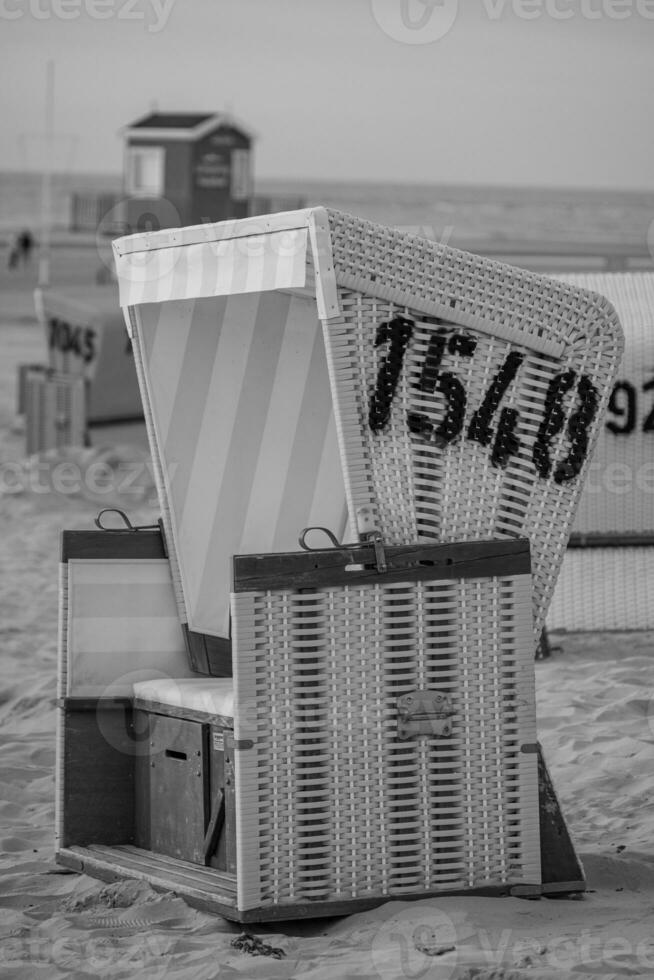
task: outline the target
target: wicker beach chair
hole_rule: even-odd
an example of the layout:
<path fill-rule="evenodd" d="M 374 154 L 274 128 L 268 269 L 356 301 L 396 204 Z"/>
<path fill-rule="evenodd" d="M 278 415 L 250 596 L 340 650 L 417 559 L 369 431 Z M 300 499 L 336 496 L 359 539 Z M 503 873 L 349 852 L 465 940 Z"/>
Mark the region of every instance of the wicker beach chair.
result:
<path fill-rule="evenodd" d="M 595 450 L 548 617 L 548 628 L 568 630 L 625 630 L 654 628 L 654 496 L 654 352 L 652 330 L 654 314 L 654 273 L 597 273 L 560 276 L 566 283 L 603 294 L 614 305 L 625 331 L 625 350 L 618 379 L 611 392 Z"/>
<path fill-rule="evenodd" d="M 610 303 L 597 295 L 335 212 L 311 210 L 132 237 L 115 242 L 122 305 L 132 335 L 177 602 L 195 671 L 234 671 L 233 718 L 213 717 L 199 701 L 169 704 L 167 684 L 130 705 L 152 731 L 159 724 L 172 740 L 147 739 L 165 758 L 137 758 L 136 845 L 113 840 L 96 849 L 70 844 L 62 860 L 98 873 L 137 873 L 240 921 L 336 914 L 399 897 L 481 889 L 527 894 L 583 888 L 582 874 L 570 845 L 566 869 L 555 866 L 566 834 L 536 743 L 533 658 L 622 348 L 621 329 Z M 195 838 L 189 850 L 154 854 L 146 846 L 153 801 L 184 823 L 183 801 L 194 799 Z M 298 553 L 297 535 L 313 524 L 333 531 L 335 547 Z M 346 500 L 351 544 L 341 544 Z M 217 682 L 197 677 L 194 691 Z"/>

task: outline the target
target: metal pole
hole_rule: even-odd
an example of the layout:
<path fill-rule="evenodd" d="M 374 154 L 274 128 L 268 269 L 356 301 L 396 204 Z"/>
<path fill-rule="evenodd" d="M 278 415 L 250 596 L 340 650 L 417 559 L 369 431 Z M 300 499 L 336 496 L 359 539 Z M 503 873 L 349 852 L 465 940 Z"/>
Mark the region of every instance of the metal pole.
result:
<path fill-rule="evenodd" d="M 52 176 L 53 141 L 54 131 L 54 95 L 55 73 L 53 59 L 48 59 L 46 66 L 45 137 L 45 157 L 42 174 L 41 215 L 41 226 L 38 275 L 38 286 L 47 287 L 50 283 L 50 244 L 51 222 Z"/>

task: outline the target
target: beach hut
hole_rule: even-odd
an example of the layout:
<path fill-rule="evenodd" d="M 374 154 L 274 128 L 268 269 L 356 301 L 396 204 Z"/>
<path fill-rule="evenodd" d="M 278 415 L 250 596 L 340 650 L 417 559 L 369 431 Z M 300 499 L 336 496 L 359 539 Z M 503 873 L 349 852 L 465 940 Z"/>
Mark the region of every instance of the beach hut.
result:
<path fill-rule="evenodd" d="M 134 231 L 246 217 L 252 190 L 252 133 L 245 125 L 227 113 L 205 112 L 157 112 L 139 118 L 125 129 L 125 189 L 127 196 L 127 226 Z"/>
<path fill-rule="evenodd" d="M 63 701 L 59 759 L 59 862 L 101 876 L 136 875 L 240 921 L 337 914 L 396 898 L 478 890 L 524 895 L 583 890 L 584 882 L 537 745 L 533 660 L 593 447 L 621 356 L 621 329 L 610 303 L 594 294 L 332 211 L 317 209 L 133 236 L 115 242 L 121 302 L 131 334 L 162 509 L 160 553 L 168 556 L 173 592 L 195 678 L 151 676 L 134 682 L 131 698 Z M 132 819 L 109 832 L 97 820 L 85 831 L 81 806 L 100 814 L 104 790 L 98 775 L 82 804 L 65 789 L 80 778 L 72 733 L 83 724 L 88 747 L 104 737 L 90 714 L 105 717 L 120 747 L 107 762 L 121 786 L 121 812 Z M 68 572 L 62 576 L 62 619 L 73 624 L 75 598 Z M 146 532 L 121 532 L 134 549 Z M 70 658 L 63 636 L 61 664 Z"/>

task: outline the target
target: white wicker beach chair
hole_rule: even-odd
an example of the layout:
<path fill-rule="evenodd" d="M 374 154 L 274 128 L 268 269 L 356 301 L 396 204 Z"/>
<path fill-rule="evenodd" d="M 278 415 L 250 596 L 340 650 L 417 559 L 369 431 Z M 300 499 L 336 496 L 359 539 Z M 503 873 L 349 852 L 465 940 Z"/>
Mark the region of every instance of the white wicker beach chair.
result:
<path fill-rule="evenodd" d="M 234 729 L 201 713 L 176 718 L 189 740 L 169 758 L 188 764 L 188 745 L 206 730 L 207 785 L 218 787 L 201 851 L 208 862 L 229 786 L 234 802 L 235 875 L 230 864 L 198 870 L 137 847 L 83 854 L 86 867 L 135 869 L 160 881 L 163 867 L 182 892 L 238 919 L 335 913 L 389 899 L 479 888 L 540 894 L 544 882 L 565 891 L 584 887 L 574 853 L 567 872 L 541 868 L 543 830 L 550 820 L 551 866 L 566 832 L 554 799 L 543 808 L 544 767 L 538 762 L 534 707 L 534 643 L 543 625 L 594 444 L 621 354 L 622 334 L 612 305 L 599 296 L 332 211 L 311 209 L 284 215 L 135 236 L 115 242 L 122 303 L 133 340 L 180 615 L 191 633 L 229 644 L 229 591 L 234 671 Z M 290 553 L 303 527 L 321 525 L 341 535 L 346 498 L 353 545 L 299 555 Z M 209 672 L 224 669 L 207 646 L 193 667 Z M 179 707 L 160 703 L 151 724 Z M 221 783 L 214 780 L 215 755 L 222 753 Z M 190 765 L 178 778 L 199 786 Z"/>
<path fill-rule="evenodd" d="M 560 276 L 566 283 L 601 293 L 614 305 L 625 331 L 625 348 L 618 379 L 611 392 L 606 416 L 603 422 L 572 531 L 570 547 L 566 554 L 548 618 L 548 629 L 581 630 L 625 630 L 654 628 L 654 423 L 654 273 L 605 273 Z"/>

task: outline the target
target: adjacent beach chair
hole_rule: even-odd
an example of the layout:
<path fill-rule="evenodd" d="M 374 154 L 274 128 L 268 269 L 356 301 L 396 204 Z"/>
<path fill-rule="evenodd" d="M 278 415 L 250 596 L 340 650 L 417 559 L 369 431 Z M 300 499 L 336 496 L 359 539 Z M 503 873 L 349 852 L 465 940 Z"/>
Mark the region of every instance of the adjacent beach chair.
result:
<path fill-rule="evenodd" d="M 28 367 L 24 373 L 24 397 L 26 444 L 26 455 L 72 446 L 83 446 L 85 442 L 86 425 L 85 416 L 86 395 L 84 382 L 82 378 L 39 368 Z"/>
<path fill-rule="evenodd" d="M 606 416 L 602 425 L 548 617 L 548 628 L 568 630 L 617 630 L 652 629 L 654 624 L 654 409 L 654 273 L 617 273 L 605 274 L 568 275 L 560 277 L 567 283 L 602 293 L 615 307 L 625 331 L 625 351 L 618 379 L 611 392 Z"/>
<path fill-rule="evenodd" d="M 142 406 L 129 338 L 125 336 L 124 325 L 117 304 L 117 291 L 115 287 L 94 287 L 70 286 L 63 290 L 38 288 L 35 292 L 35 305 L 38 318 L 44 330 L 48 353 L 48 366 L 59 374 L 84 378 L 86 385 L 85 422 L 89 425 L 137 421 L 143 419 Z"/>
<path fill-rule="evenodd" d="M 157 478 L 176 600 L 193 670 L 233 677 L 143 679 L 128 706 L 133 731 L 123 767 L 133 789 L 133 824 L 122 840 L 70 839 L 58 859 L 101 876 L 137 875 L 241 921 L 334 914 L 400 897 L 484 889 L 525 894 L 584 889 L 583 879 L 535 740 L 533 657 L 621 350 L 620 326 L 610 304 L 598 296 L 331 211 L 313 210 L 132 237 L 115 242 L 122 305 L 131 331 Z M 310 551 L 303 528 L 326 527 L 335 547 Z M 341 545 L 347 499 L 351 545 Z"/>

